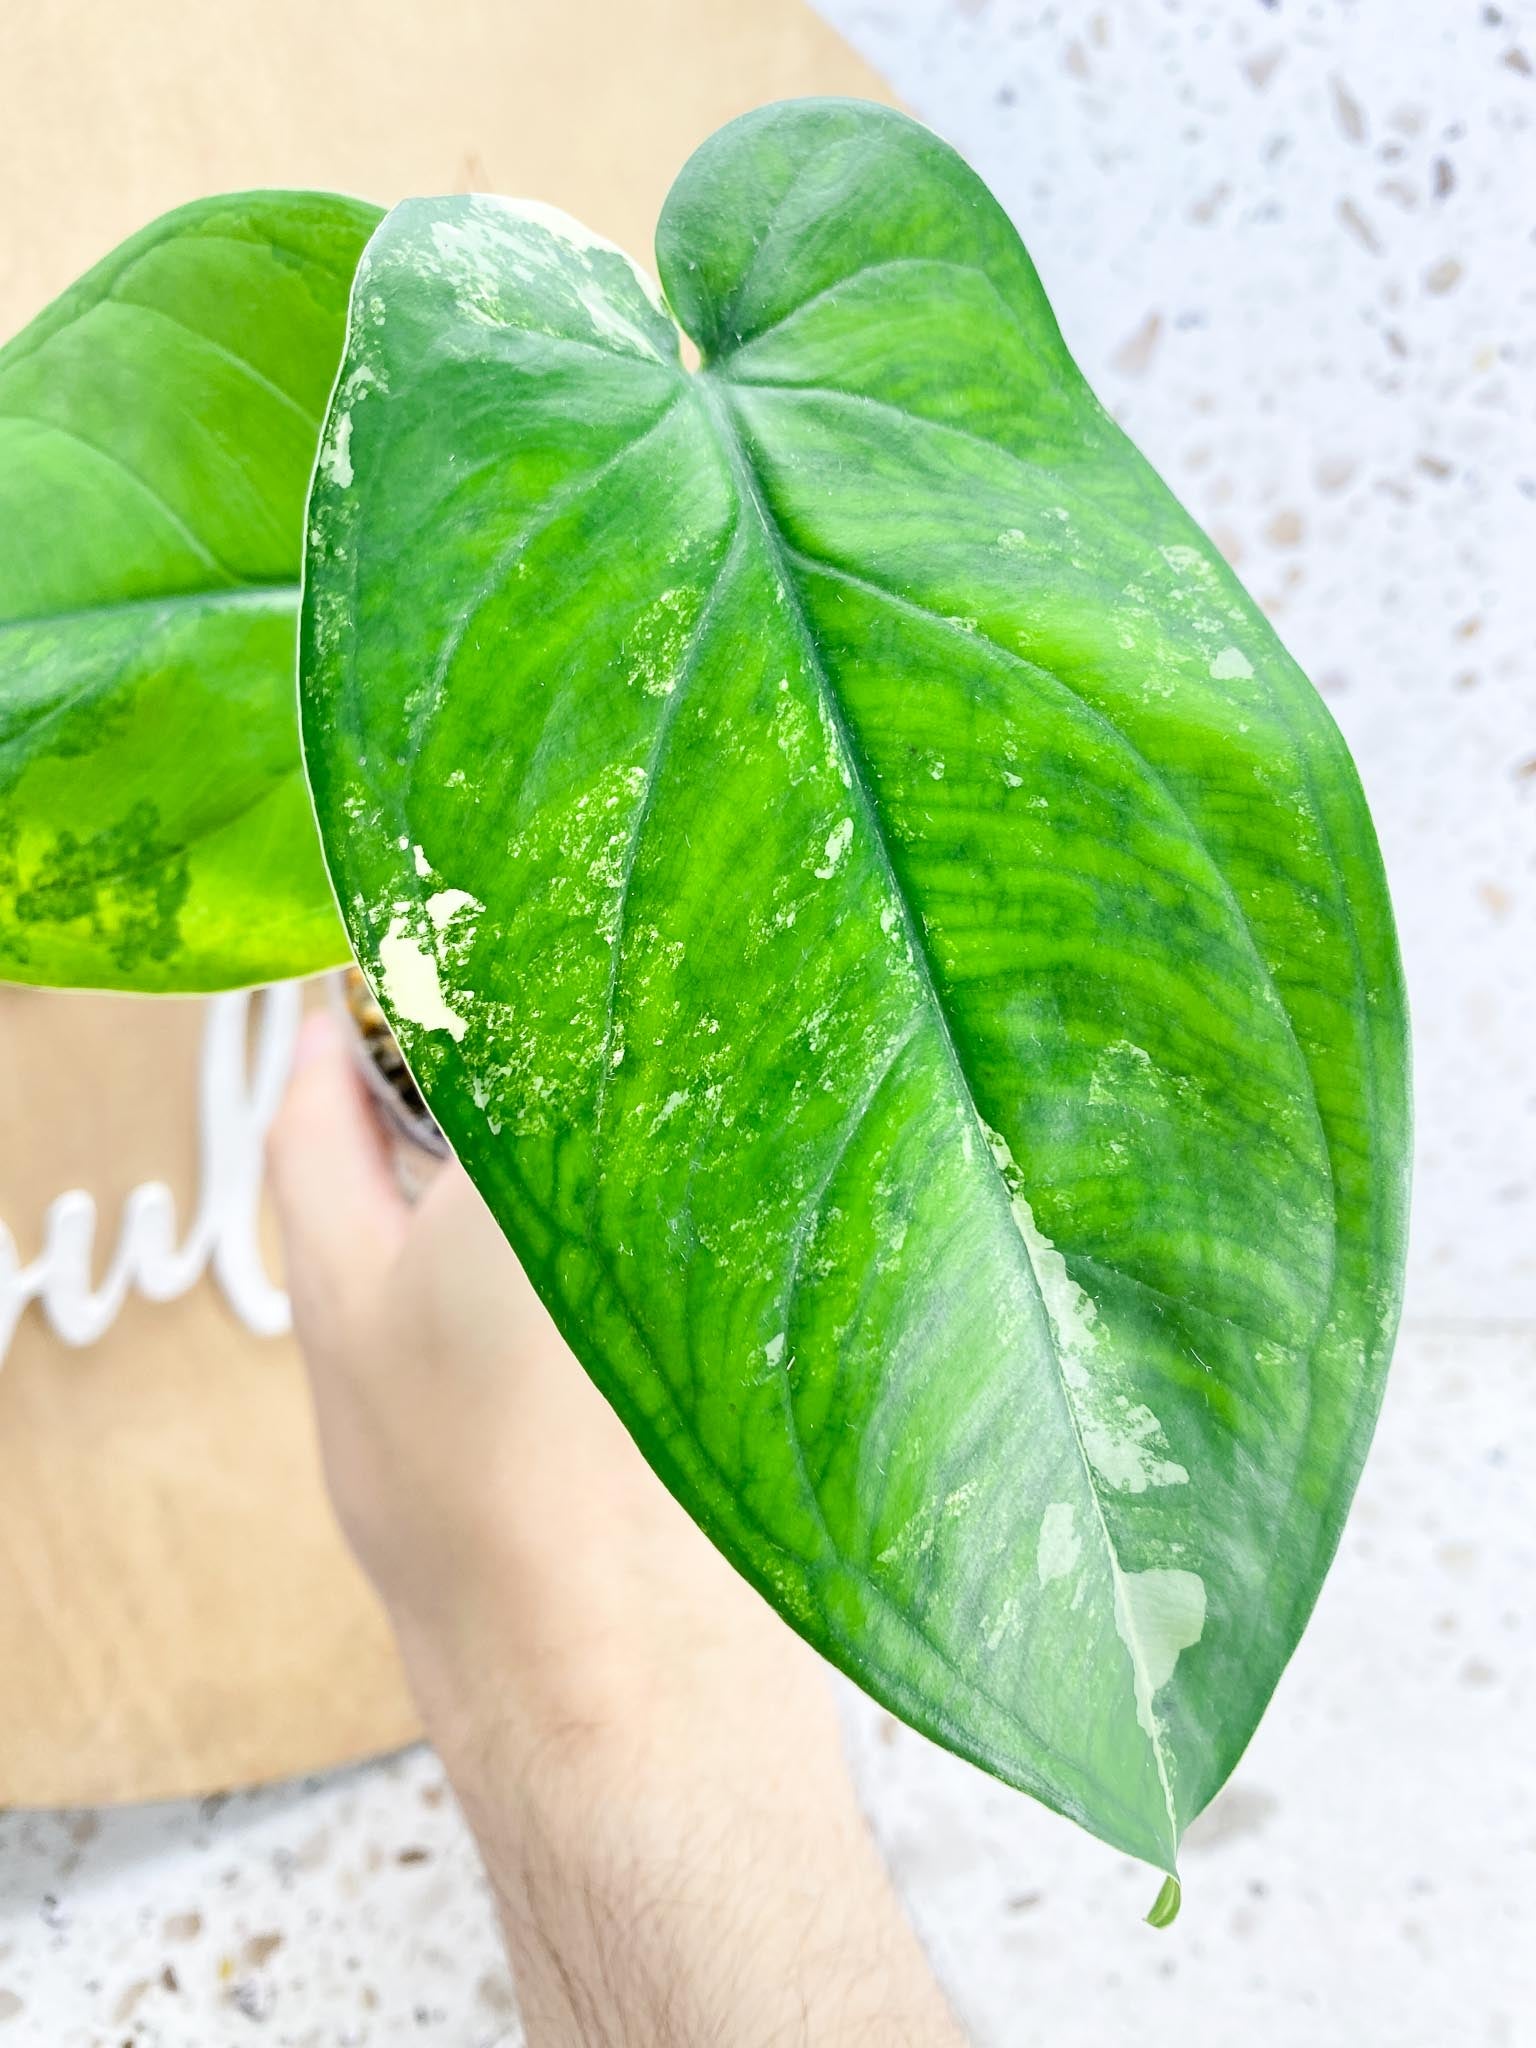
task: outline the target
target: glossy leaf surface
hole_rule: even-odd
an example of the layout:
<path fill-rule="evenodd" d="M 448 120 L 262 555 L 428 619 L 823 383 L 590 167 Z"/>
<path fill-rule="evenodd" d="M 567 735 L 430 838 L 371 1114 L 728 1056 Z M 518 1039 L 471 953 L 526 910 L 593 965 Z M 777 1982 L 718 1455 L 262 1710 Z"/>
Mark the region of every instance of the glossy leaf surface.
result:
<path fill-rule="evenodd" d="M 367 251 L 314 498 L 301 661 L 306 760 L 343 913 L 434 1109 L 575 1348 L 670 1488 L 797 1628 L 901 1716 L 1121 1846 L 1171 1869 L 1180 1832 L 1232 1769 L 1298 1636 L 1333 1549 L 1373 1421 L 1396 1315 L 1405 1205 L 1406 1031 L 1393 926 L 1373 833 L 1352 764 L 1326 711 L 1232 575 L 1085 389 L 1012 226 L 975 176 L 934 136 L 885 109 L 804 102 L 744 118 L 699 151 L 668 198 L 657 240 L 666 304 L 623 256 L 547 211 L 464 197 L 397 208 Z M 669 305 L 703 357 L 686 369 Z"/>
<path fill-rule="evenodd" d="M 0 356 L 0 840 L 0 980 L 163 991 L 218 988 L 312 971 L 346 957 L 300 771 L 294 703 L 295 638 L 304 505 L 326 402 L 340 354 L 350 280 L 378 209 L 328 195 L 269 192 L 203 201 L 164 217 L 117 249 L 1 351 Z"/>

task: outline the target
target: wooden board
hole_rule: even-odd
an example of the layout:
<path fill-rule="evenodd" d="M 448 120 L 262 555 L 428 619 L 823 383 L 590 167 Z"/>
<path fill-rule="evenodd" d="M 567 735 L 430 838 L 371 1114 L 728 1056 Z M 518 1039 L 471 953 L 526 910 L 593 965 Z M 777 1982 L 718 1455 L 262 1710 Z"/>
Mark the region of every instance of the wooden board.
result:
<path fill-rule="evenodd" d="M 0 25 L 0 332 L 11 333 L 100 254 L 160 211 L 204 193 L 262 185 L 337 187 L 387 202 L 409 193 L 482 188 L 547 199 L 645 256 L 659 203 L 687 152 L 718 124 L 761 100 L 816 91 L 886 97 L 880 84 L 799 0 L 571 0 L 556 7 L 486 0 L 222 0 L 212 7 L 189 0 L 73 0 L 57 7 L 6 7 Z M 131 1302 L 100 1344 L 71 1351 L 28 1309 L 0 1375 L 0 1804 L 53 1805 L 181 1795 L 291 1775 L 402 1744 L 416 1728 L 380 1612 L 335 1535 L 321 1488 L 300 1363 L 291 1341 L 248 1335 L 207 1280 L 178 1303 Z M 48 1202 L 72 1186 L 96 1195 L 109 1248 L 124 1195 L 149 1177 L 169 1182 L 185 1217 L 196 1192 L 195 1088 L 202 1005 L 0 989 L 0 1211 L 25 1261 L 37 1252 Z"/>

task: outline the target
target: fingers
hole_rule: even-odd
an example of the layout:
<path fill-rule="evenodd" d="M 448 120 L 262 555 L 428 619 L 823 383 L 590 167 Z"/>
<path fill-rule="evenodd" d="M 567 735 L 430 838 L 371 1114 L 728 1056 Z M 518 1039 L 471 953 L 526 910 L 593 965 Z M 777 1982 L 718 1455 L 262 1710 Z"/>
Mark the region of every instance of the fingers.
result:
<path fill-rule="evenodd" d="M 442 1165 L 413 1213 L 411 1258 L 449 1284 L 458 1315 L 485 1331 L 498 1333 L 497 1355 L 510 1354 L 522 1361 L 553 1351 L 567 1358 L 562 1338 L 483 1197 L 456 1159 Z"/>
<path fill-rule="evenodd" d="M 290 1086 L 268 1138 L 269 1179 L 282 1236 L 290 1290 L 302 1303 L 348 1296 L 387 1267 L 397 1253 L 411 1212 L 396 1182 L 387 1140 L 372 1109 L 338 1017 L 318 1009 L 307 1016 L 301 1029 Z"/>

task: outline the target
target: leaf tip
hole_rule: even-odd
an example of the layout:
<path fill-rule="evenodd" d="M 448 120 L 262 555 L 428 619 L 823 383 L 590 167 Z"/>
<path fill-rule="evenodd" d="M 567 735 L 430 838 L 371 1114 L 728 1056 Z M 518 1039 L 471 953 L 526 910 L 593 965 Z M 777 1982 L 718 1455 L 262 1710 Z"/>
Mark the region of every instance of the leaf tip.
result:
<path fill-rule="evenodd" d="M 1173 1924 L 1178 1915 L 1182 1900 L 1181 1884 L 1177 1877 L 1170 1875 L 1165 1878 L 1151 1909 L 1146 1916 L 1146 1924 L 1156 1929 L 1165 1929 Z"/>

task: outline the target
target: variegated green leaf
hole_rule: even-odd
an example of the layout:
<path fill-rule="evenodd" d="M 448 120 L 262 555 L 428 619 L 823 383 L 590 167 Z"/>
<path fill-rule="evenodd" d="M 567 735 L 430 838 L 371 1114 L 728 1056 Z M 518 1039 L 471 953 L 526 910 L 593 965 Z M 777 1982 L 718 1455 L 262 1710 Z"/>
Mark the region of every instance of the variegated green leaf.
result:
<path fill-rule="evenodd" d="M 345 957 L 299 766 L 293 681 L 303 510 L 323 409 L 337 367 L 350 279 L 378 210 L 327 194 L 257 193 L 199 202 L 164 217 L 121 246 L 0 351 L 0 826 L 0 980 L 163 991 L 215 988 L 310 972 Z"/>
<path fill-rule="evenodd" d="M 571 1342 L 669 1487 L 798 1629 L 907 1721 L 1169 1871 L 1181 1832 L 1231 1771 L 1297 1639 L 1335 1545 L 1376 1411 L 1397 1311 L 1407 1178 L 1406 1024 L 1390 907 L 1359 781 L 1326 710 L 1218 556 L 1098 406 L 1069 358 L 1018 235 L 977 178 L 936 138 L 889 110 L 812 102 L 752 114 L 704 145 L 669 196 L 657 238 L 665 301 L 625 257 L 548 211 L 471 197 L 405 204 L 366 252 L 313 501 L 301 669 L 306 758 L 343 915 L 435 1111 Z"/>

